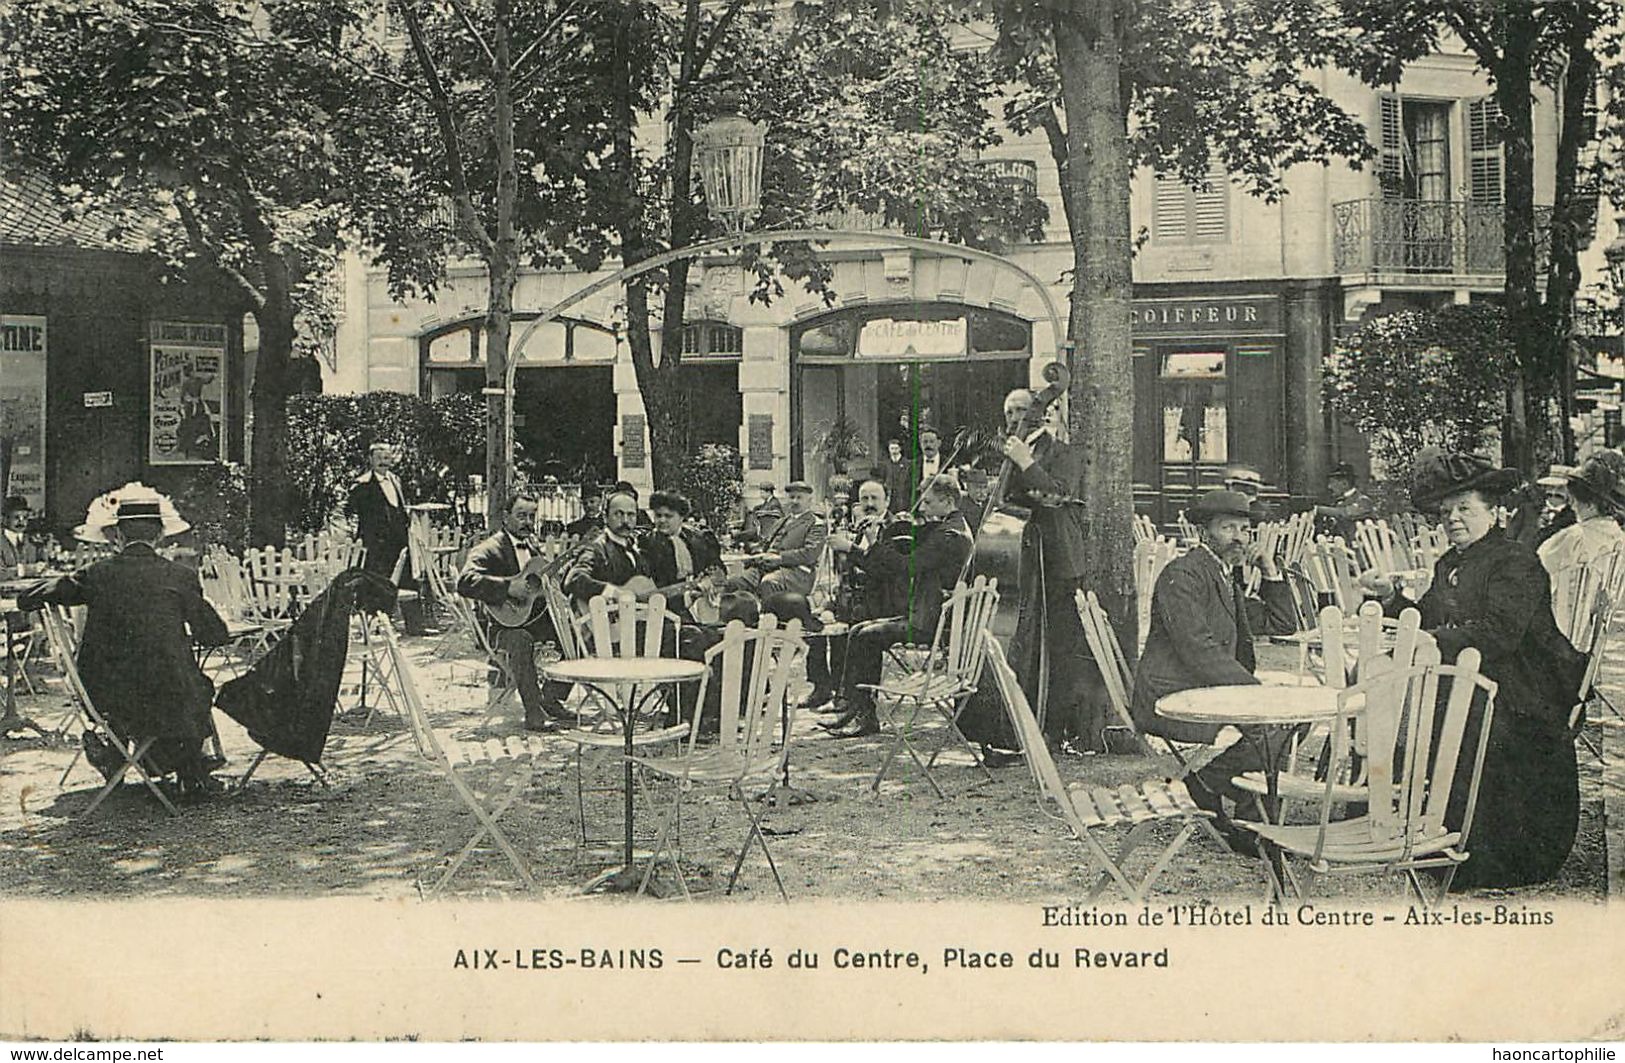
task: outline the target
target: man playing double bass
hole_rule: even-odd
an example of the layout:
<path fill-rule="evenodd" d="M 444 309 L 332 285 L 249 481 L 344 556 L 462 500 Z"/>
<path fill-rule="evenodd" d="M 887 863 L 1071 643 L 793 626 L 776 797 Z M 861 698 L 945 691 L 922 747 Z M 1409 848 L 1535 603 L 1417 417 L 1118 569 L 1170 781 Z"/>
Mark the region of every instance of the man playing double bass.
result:
<path fill-rule="evenodd" d="M 1015 389 L 1003 403 L 1008 433 L 1002 452 L 1012 465 L 1004 502 L 1032 510 L 1021 537 L 1019 621 L 1008 649 L 1011 663 L 1029 697 L 1036 699 L 1042 662 L 1047 658 L 1048 674 L 1045 733 L 1052 748 L 1067 740 L 1080 752 L 1105 751 L 1103 684 L 1088 649 L 1074 597 L 1084 573 L 1084 511 L 1078 501 L 1083 461 L 1081 453 L 1042 425 L 1025 435 L 1016 435 L 1035 398 L 1029 389 Z M 1016 744 L 997 702 L 978 697 L 962 728 L 969 737 L 985 744 L 991 765 L 1011 764 Z"/>

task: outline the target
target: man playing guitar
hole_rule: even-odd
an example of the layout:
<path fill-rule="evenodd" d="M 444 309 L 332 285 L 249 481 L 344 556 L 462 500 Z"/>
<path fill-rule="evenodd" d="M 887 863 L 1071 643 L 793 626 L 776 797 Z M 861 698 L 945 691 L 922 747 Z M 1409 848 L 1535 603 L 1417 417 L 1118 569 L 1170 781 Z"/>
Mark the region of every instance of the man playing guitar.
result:
<path fill-rule="evenodd" d="M 498 532 L 472 547 L 457 582 L 457 593 L 492 608 L 533 597 L 533 590 L 522 574 L 536 555 L 531 542 L 538 506 L 535 496 L 516 492 Z M 556 722 L 568 719 L 563 701 L 569 690 L 567 683 L 539 683 L 533 650 L 538 642 L 557 639 L 543 600 L 535 594 L 533 608 L 523 622 L 510 627 L 496 623 L 489 608 L 481 614 L 493 647 L 506 654 L 525 712 L 525 727 L 529 730 L 552 730 Z"/>

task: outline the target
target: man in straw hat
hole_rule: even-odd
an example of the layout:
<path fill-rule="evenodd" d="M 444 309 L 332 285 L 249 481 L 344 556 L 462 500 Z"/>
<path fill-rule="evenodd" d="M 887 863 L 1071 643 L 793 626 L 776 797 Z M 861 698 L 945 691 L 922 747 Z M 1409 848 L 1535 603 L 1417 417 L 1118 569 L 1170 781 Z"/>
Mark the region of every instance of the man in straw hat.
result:
<path fill-rule="evenodd" d="M 1156 714 L 1157 700 L 1171 693 L 1199 687 L 1257 684 L 1254 645 L 1239 568 L 1250 554 L 1251 499 L 1241 492 L 1220 490 L 1204 495 L 1186 512 L 1199 531 L 1199 546 L 1169 562 L 1157 579 L 1153 593 L 1150 629 L 1136 674 L 1131 712 L 1139 729 L 1177 742 L 1218 743 L 1220 727 L 1175 721 Z M 1218 828 L 1230 832 L 1220 798 L 1227 796 L 1252 812 L 1252 797 L 1231 785 L 1232 777 L 1261 767 L 1251 742 L 1236 742 L 1188 779 L 1191 796 L 1200 806 L 1218 814 Z M 1257 555 L 1264 577 L 1260 592 L 1272 614 L 1286 612 L 1290 595 L 1272 556 Z M 1237 848 L 1245 848 L 1251 839 L 1241 833 L 1229 834 Z"/>
<path fill-rule="evenodd" d="M 155 774 L 177 772 L 185 792 L 204 793 L 220 789 L 208 772 L 220 764 L 204 758 L 203 743 L 213 732 L 210 716 L 214 686 L 197 665 L 192 644 L 223 645 L 229 640 L 225 623 L 203 596 L 197 573 L 159 556 L 155 549 L 164 537 L 188 530 L 169 498 L 140 483 L 132 483 L 93 502 L 79 537 L 115 544 L 118 554 L 74 573 L 42 582 L 19 596 L 19 608 L 32 611 L 48 604 L 89 607 L 77 659 L 85 690 L 120 740 L 156 739 L 145 758 Z M 107 775 L 119 766 L 119 759 L 101 737 L 86 733 L 87 758 Z"/>

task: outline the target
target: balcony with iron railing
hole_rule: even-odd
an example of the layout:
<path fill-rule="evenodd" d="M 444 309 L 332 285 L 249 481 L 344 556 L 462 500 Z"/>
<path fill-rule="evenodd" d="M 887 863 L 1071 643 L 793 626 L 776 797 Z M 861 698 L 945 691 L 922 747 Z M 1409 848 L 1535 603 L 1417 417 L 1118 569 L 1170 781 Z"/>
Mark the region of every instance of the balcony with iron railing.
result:
<path fill-rule="evenodd" d="M 1505 275 L 1504 205 L 1490 202 L 1373 198 L 1334 204 L 1334 267 L 1337 274 L 1392 286 L 1443 287 L 1500 286 Z M 1550 207 L 1536 207 L 1537 270 L 1544 272 L 1549 247 Z"/>

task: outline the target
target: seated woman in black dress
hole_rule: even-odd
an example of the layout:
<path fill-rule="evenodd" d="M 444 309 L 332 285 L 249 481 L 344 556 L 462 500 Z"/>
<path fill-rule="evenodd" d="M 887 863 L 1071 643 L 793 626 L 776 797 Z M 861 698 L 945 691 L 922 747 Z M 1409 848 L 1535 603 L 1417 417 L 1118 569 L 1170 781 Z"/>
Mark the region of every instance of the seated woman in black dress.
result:
<path fill-rule="evenodd" d="M 1533 550 L 1507 536 L 1496 524 L 1496 502 L 1517 483 L 1517 475 L 1477 455 L 1423 452 L 1416 462 L 1411 501 L 1421 510 L 1438 509 L 1452 548 L 1437 562 L 1431 587 L 1418 604 L 1394 593 L 1391 581 L 1370 575 L 1363 580 L 1367 590 L 1386 596 L 1390 616 L 1414 603 L 1447 664 L 1469 645 L 1481 651 L 1483 673 L 1499 686 L 1468 849 L 1470 856 L 1455 878 L 1453 888 L 1508 887 L 1547 881 L 1556 875 L 1571 850 L 1577 831 L 1579 801 L 1576 756 L 1567 722 L 1585 662 L 1554 625 L 1547 574 Z M 1446 822 L 1457 828 L 1463 816 L 1481 715 L 1475 713 L 1469 722 Z"/>

